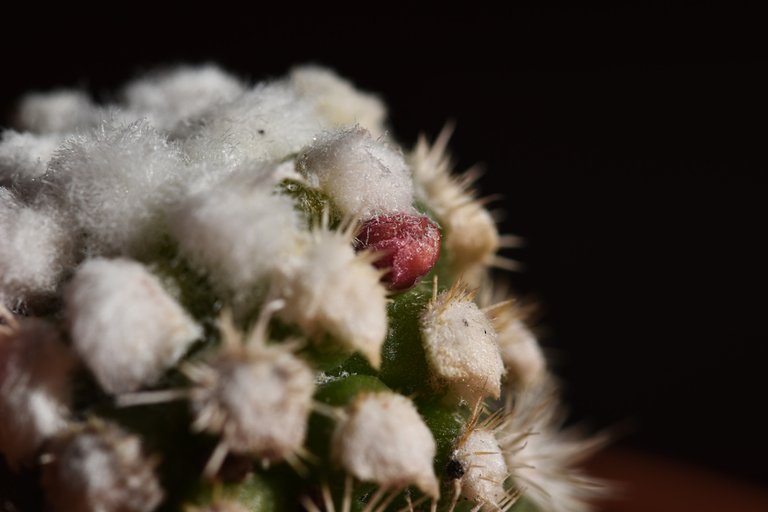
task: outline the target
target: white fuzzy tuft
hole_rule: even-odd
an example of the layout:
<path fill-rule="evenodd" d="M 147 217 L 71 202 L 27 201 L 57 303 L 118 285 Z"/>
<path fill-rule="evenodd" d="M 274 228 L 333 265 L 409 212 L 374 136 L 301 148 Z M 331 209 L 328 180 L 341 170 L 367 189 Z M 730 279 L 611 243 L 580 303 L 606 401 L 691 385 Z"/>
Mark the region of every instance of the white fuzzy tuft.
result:
<path fill-rule="evenodd" d="M 63 272 L 73 264 L 73 242 L 71 234 L 64 225 L 66 221 L 61 215 L 47 208 L 35 208 L 22 205 L 9 190 L 0 187 L 0 302 L 12 307 L 32 296 L 50 294 L 55 292 Z"/>
<path fill-rule="evenodd" d="M 154 473 L 154 462 L 148 461 L 142 453 L 140 439 L 136 436 L 125 433 L 116 426 L 99 422 L 93 422 L 61 435 L 51 443 L 44 458 L 49 461 L 43 465 L 42 482 L 47 498 L 54 510 L 72 512 L 150 512 L 156 509 L 163 499 L 163 492 Z"/>
<path fill-rule="evenodd" d="M 290 76 L 291 83 L 301 96 L 307 98 L 315 107 L 318 112 L 334 126 L 342 127 L 358 124 L 378 137 L 385 133 L 384 123 L 386 116 L 386 109 L 382 101 L 376 96 L 358 91 L 350 82 L 340 77 L 330 70 L 316 66 L 300 66 L 292 70 Z"/>
<path fill-rule="evenodd" d="M 445 384 L 462 398 L 473 404 L 478 400 L 488 396 L 498 398 L 500 394 L 502 373 L 504 369 L 497 343 L 497 334 L 491 322 L 472 300 L 472 296 L 461 289 L 455 287 L 439 295 L 430 303 L 421 318 L 421 329 L 427 360 L 436 382 Z"/>
<path fill-rule="evenodd" d="M 244 86 L 239 80 L 212 65 L 197 67 L 184 66 L 154 74 L 137 80 L 127 85 L 124 91 L 125 102 L 128 109 L 148 118 L 152 124 L 162 129 L 169 129 L 181 122 L 216 106 L 233 100 L 244 92 Z"/>
<path fill-rule="evenodd" d="M 66 133 L 93 126 L 99 117 L 97 108 L 86 94 L 80 91 L 72 90 L 60 90 L 47 93 L 30 93 L 21 100 L 17 116 L 17 123 L 21 129 L 37 133 Z"/>
<path fill-rule="evenodd" d="M 594 509 L 590 504 L 596 498 L 605 495 L 607 488 L 605 483 L 586 475 L 578 466 L 605 443 L 605 437 L 586 438 L 576 430 L 561 431 L 562 415 L 557 408 L 557 400 L 550 383 L 543 383 L 519 395 L 513 412 L 497 430 L 497 435 L 513 480 L 524 496 L 543 512 L 588 512 Z"/>
<path fill-rule="evenodd" d="M 48 163 L 63 140 L 62 136 L 58 134 L 43 134 L 21 133 L 10 130 L 5 130 L 0 141 L 0 186 L 11 187 L 26 199 L 31 198 L 39 186 L 40 179 L 46 171 Z"/>
<path fill-rule="evenodd" d="M 330 126 L 318 115 L 309 101 L 297 95 L 284 81 L 259 85 L 230 102 L 213 107 L 198 116 L 194 116 L 178 127 L 174 137 L 184 140 L 184 146 L 192 159 L 205 159 L 203 151 L 216 151 L 225 153 L 233 161 L 261 160 L 265 161 L 280 160 L 297 153 L 319 133 Z"/>
<path fill-rule="evenodd" d="M 311 184 L 318 186 L 329 195 L 342 212 L 353 217 L 365 219 L 381 214 L 412 211 L 413 189 L 411 173 L 400 152 L 381 142 L 374 140 L 368 131 L 358 126 L 327 134 L 304 151 L 299 161 L 299 168 L 308 178 Z"/>
<path fill-rule="evenodd" d="M 210 190 L 203 190 L 193 195 L 182 203 L 169 218 L 171 229 L 180 246 L 180 250 L 199 266 L 207 270 L 219 288 L 245 294 L 262 280 L 267 278 L 290 257 L 299 251 L 305 234 L 300 230 L 300 219 L 289 197 L 277 194 L 273 191 L 271 175 L 276 167 L 262 164 L 259 169 L 232 177 Z"/>
<path fill-rule="evenodd" d="M 131 253 L 142 250 L 153 232 L 160 230 L 161 208 L 178 198 L 184 166 L 179 150 L 146 123 L 138 122 L 128 125 L 106 123 L 85 135 L 80 135 L 67 140 L 51 162 L 46 178 L 53 182 L 51 195 L 63 195 L 79 227 L 85 231 L 89 252 L 97 254 Z"/>
<path fill-rule="evenodd" d="M 465 473 L 460 480 L 462 496 L 478 504 L 489 505 L 488 509 L 500 510 L 502 504 L 508 496 L 504 484 L 509 474 L 506 462 L 498 443 L 492 431 L 483 429 L 474 429 L 466 435 L 452 455 L 452 459 L 461 465 Z"/>
<path fill-rule="evenodd" d="M 196 418 L 193 428 L 221 435 L 228 449 L 238 453 L 248 454 L 265 461 L 281 461 L 299 452 L 304 442 L 314 389 L 314 373 L 308 365 L 286 350 L 278 346 L 265 346 L 253 344 L 242 350 L 223 353 L 208 363 L 190 365 L 185 370 L 195 385 L 192 395 L 192 403 Z"/>
<path fill-rule="evenodd" d="M 390 392 L 360 395 L 349 408 L 344 419 L 340 420 L 333 435 L 332 446 L 333 455 L 343 468 L 361 481 L 375 482 L 384 488 L 399 489 L 412 485 L 434 498 L 439 496 L 439 485 L 433 469 L 433 461 L 436 451 L 436 445 L 433 437 L 411 401 L 404 397 Z"/>
<path fill-rule="evenodd" d="M 128 392 L 153 383 L 184 354 L 194 340 L 200 336 L 200 329 L 162 287 L 156 277 L 151 274 L 139 263 L 122 259 L 110 260 L 98 258 L 86 261 L 78 270 L 66 289 L 65 300 L 74 347 L 93 373 L 104 390 L 110 393 Z"/>
<path fill-rule="evenodd" d="M 311 337 L 327 331 L 339 342 L 350 349 L 360 351 L 374 367 L 378 367 L 381 357 L 380 353 L 387 331 L 386 290 L 380 282 L 381 273 L 371 265 L 371 258 L 364 253 L 357 255 L 352 247 L 349 235 L 333 231 L 317 230 L 303 252 L 295 256 L 276 278 L 273 284 L 273 295 L 285 300 L 285 307 L 278 313 L 287 321 L 296 323 Z"/>
<path fill-rule="evenodd" d="M 533 385 L 546 375 L 546 363 L 541 347 L 534 335 L 522 320 L 514 318 L 500 326 L 497 321 L 498 341 L 503 362 L 507 370 L 507 375 L 509 380 L 524 387 Z"/>
<path fill-rule="evenodd" d="M 74 357 L 61 340 L 57 330 L 43 321 L 35 319 L 22 319 L 18 326 L 13 327 L 0 325 L 0 419 L 0 451 L 12 467 L 29 462 L 37 449 L 46 438 L 55 434 L 65 426 L 69 413 L 71 371 L 75 363 Z"/>

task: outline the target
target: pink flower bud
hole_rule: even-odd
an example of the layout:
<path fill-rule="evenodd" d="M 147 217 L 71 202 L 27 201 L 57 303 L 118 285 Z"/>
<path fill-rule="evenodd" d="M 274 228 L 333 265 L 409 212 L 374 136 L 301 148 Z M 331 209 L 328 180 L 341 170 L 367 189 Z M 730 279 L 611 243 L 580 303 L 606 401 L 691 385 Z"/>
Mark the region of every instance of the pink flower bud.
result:
<path fill-rule="evenodd" d="M 427 217 L 403 213 L 378 216 L 365 222 L 357 233 L 355 244 L 357 250 L 368 249 L 380 255 L 373 264 L 378 268 L 390 270 L 382 279 L 391 290 L 403 290 L 411 287 L 434 266 L 439 256 L 441 241 L 441 235 L 438 226 Z"/>

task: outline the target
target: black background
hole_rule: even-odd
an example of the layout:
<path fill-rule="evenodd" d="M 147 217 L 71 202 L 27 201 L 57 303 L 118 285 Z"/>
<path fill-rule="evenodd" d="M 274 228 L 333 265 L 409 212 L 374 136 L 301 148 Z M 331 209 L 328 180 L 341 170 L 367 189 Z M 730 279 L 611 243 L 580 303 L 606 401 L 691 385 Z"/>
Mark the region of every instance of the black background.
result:
<path fill-rule="evenodd" d="M 312 62 L 330 66 L 364 89 L 379 93 L 389 106 L 392 133 L 409 147 L 421 131 L 433 138 L 448 119 L 458 123 L 451 145 L 460 169 L 479 162 L 487 171 L 481 182 L 482 192 L 504 194 L 493 206 L 505 212 L 501 230 L 526 237 L 528 247 L 508 252 L 527 266 L 512 282 L 522 295 L 541 303 L 540 331 L 566 388 L 574 419 L 598 428 L 620 424 L 628 444 L 678 457 L 768 484 L 766 398 L 766 331 L 764 267 L 766 140 L 768 82 L 765 31 L 756 13 L 720 10 L 696 4 L 678 11 L 574 10 L 514 11 L 508 16 L 479 9 L 423 12 L 381 4 L 362 4 L 346 15 L 304 11 L 299 4 L 277 15 L 220 5 L 181 5 L 172 12 L 132 4 L 111 4 L 110 12 L 37 12 L 2 17 L 3 55 L 0 106 L 7 122 L 16 98 L 26 90 L 83 86 L 106 101 L 122 82 L 162 64 L 213 62 L 250 80 L 282 75 L 294 64 Z"/>

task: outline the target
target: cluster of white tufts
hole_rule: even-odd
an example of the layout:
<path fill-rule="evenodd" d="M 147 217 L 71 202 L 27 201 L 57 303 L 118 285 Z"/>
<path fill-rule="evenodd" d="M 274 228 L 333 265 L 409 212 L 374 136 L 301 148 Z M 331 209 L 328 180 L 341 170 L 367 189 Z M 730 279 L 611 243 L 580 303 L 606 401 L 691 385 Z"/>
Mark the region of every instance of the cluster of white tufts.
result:
<path fill-rule="evenodd" d="M 318 184 L 325 194 L 338 199 L 340 207 L 350 201 L 347 180 L 354 181 L 356 170 L 365 182 L 370 177 L 363 168 L 329 169 L 325 164 L 317 166 L 303 178 L 292 170 L 294 158 L 302 152 L 315 153 L 329 141 L 352 139 L 348 161 L 376 164 L 373 173 L 400 177 L 391 183 L 381 178 L 366 192 L 357 185 L 356 211 L 409 210 L 412 200 L 409 172 L 399 152 L 366 132 L 383 133 L 384 106 L 374 96 L 359 92 L 330 71 L 311 66 L 294 70 L 288 78 L 247 87 L 242 81 L 211 65 L 198 68 L 182 67 L 152 74 L 128 84 L 119 96 L 124 102 L 98 106 L 79 90 L 30 94 L 22 100 L 18 113 L 20 131 L 6 130 L 0 140 L 0 239 L 0 298 L 12 309 L 39 293 L 53 294 L 62 280 L 82 257 L 123 256 L 142 259 L 164 237 L 172 237 L 195 264 L 208 273 L 219 288 L 237 294 L 249 290 L 295 251 L 299 220 L 290 201 L 276 193 L 275 183 L 288 176 Z M 383 205 L 381 197 L 397 197 Z M 337 179 L 318 179 L 333 174 Z"/>
<path fill-rule="evenodd" d="M 297 67 L 285 78 L 252 85 L 211 65 L 163 70 L 127 84 L 110 104 L 98 104 L 82 91 L 64 90 L 22 98 L 16 128 L 0 134 L 0 455 L 13 469 L 31 467 L 39 472 L 48 505 L 57 511 L 152 512 L 171 491 L 161 488 L 157 467 L 163 457 L 145 453 L 141 438 L 95 416 L 180 398 L 188 404 L 187 434 L 216 437 L 207 464 L 194 478 L 220 478 L 227 461 L 241 457 L 266 467 L 286 463 L 298 472 L 308 463 L 324 478 L 340 469 L 346 476 L 343 510 L 350 510 L 351 486 L 361 482 L 377 486 L 364 510 L 381 512 L 398 496 L 436 509 L 448 486 L 435 464 L 448 453 L 456 469 L 452 511 L 461 495 L 479 508 L 507 510 L 520 491 L 545 511 L 579 510 L 593 482 L 563 475 L 583 452 L 581 443 L 557 437 L 557 426 L 549 415 L 525 413 L 513 420 L 477 422 L 487 399 L 536 397 L 549 378 L 538 341 L 509 302 L 479 308 L 474 289 L 486 286 L 489 266 L 511 266 L 495 254 L 505 243 L 487 210 L 471 189 L 472 176 L 451 177 L 445 134 L 431 147 L 423 141 L 408 155 L 387 136 L 384 104 L 323 67 Z M 422 343 L 427 370 L 415 395 L 388 381 L 382 351 L 405 331 L 403 343 Z M 326 431 L 331 471 L 316 463 L 308 448 L 314 412 L 336 420 Z M 377 380 L 377 387 L 359 389 L 343 404 L 318 403 L 322 385 L 343 385 L 347 376 Z M 449 410 L 452 418 L 467 425 L 457 440 L 430 423 L 419 399 Z M 412 286 L 422 309 L 405 330 L 397 330 L 398 299 Z M 245 509 L 227 494 L 188 509 L 208 512 Z M 428 304 L 417 280 L 434 269 L 433 296 Z M 327 365 L 339 358 L 365 370 L 362 376 Z M 97 403 L 84 405 L 70 395 L 73 388 L 96 397 Z M 388 260 L 403 266 L 404 281 L 393 284 Z M 326 511 L 334 510 L 328 486 L 321 489 Z M 318 509 L 308 493 L 296 497 L 311 511 Z M 535 429 L 540 441 L 522 442 Z"/>

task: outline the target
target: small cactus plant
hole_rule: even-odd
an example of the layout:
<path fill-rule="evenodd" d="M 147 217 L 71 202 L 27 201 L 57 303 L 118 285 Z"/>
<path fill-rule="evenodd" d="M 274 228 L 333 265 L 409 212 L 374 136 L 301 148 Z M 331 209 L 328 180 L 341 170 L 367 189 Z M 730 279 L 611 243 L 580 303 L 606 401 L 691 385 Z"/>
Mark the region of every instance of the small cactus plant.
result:
<path fill-rule="evenodd" d="M 166 70 L 127 84 L 115 104 L 97 105 L 78 90 L 29 95 L 19 104 L 18 130 L 3 131 L 0 147 L 0 447 L 8 481 L 21 482 L 36 499 L 18 495 L 6 484 L 0 495 L 22 507 L 68 512 L 263 511 L 503 510 L 553 512 L 585 511 L 602 486 L 575 467 L 598 443 L 560 430 L 557 396 L 541 350 L 517 302 L 494 287 L 488 269 L 512 265 L 496 253 L 515 238 L 499 236 L 492 218 L 472 189 L 473 174 L 453 175 L 446 152 L 447 132 L 431 145 L 422 139 L 412 151 L 403 152 L 384 129 L 385 109 L 377 97 L 361 92 L 328 70 L 311 66 L 294 69 L 286 78 L 250 86 L 212 66 Z"/>

